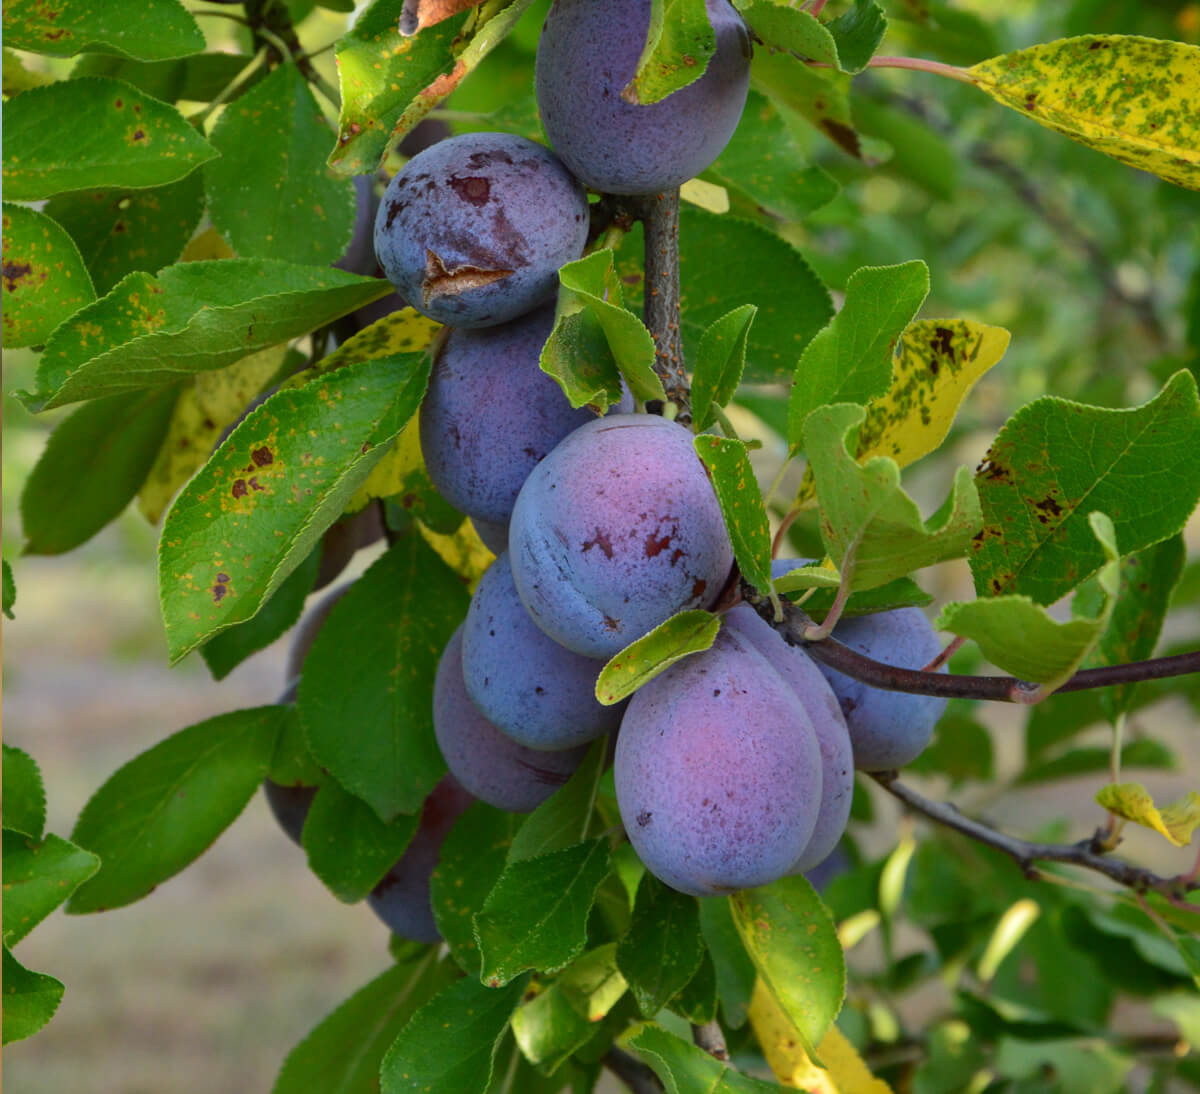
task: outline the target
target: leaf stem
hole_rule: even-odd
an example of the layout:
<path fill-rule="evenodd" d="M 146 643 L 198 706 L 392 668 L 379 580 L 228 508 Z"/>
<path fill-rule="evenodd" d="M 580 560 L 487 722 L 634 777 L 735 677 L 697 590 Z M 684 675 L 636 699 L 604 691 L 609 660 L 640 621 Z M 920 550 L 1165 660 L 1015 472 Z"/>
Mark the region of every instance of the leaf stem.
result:
<path fill-rule="evenodd" d="M 878 68 L 897 68 L 928 72 L 974 86 L 976 82 L 967 70 L 961 67 L 929 59 L 898 56 L 874 56 L 868 62 L 867 67 Z"/>
<path fill-rule="evenodd" d="M 821 624 L 813 624 L 805 629 L 805 638 L 809 641 L 822 641 L 831 635 L 843 612 L 850 594 L 855 566 L 857 539 L 845 553 L 840 570 L 840 581 L 837 592 L 829 610 Z M 776 618 L 781 617 L 781 612 L 776 607 Z"/>
<path fill-rule="evenodd" d="M 192 124 L 201 129 L 214 112 L 228 101 L 231 95 L 241 87 L 266 63 L 268 56 L 268 46 L 263 46 L 252 59 L 214 98 L 203 110 L 190 118 Z"/>

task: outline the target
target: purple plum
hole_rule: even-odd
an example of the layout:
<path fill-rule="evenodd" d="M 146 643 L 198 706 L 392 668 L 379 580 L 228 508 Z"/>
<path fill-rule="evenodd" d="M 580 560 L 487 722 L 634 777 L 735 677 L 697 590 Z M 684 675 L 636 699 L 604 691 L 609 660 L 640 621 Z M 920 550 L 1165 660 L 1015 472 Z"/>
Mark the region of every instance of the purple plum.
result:
<path fill-rule="evenodd" d="M 264 793 L 271 812 L 285 833 L 295 844 L 300 845 L 303 827 L 313 800 L 318 790 L 316 786 L 296 785 L 284 785 L 267 778 L 263 784 Z"/>

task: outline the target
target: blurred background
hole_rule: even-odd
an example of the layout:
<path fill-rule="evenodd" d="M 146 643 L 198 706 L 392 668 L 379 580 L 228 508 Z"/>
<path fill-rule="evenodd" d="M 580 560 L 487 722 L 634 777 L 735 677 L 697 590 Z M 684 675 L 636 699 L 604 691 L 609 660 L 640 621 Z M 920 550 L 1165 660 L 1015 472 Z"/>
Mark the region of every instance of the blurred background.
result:
<path fill-rule="evenodd" d="M 1014 336 L 1006 358 L 976 387 L 944 448 L 906 473 L 906 483 L 928 509 L 943 496 L 954 465 L 975 465 L 1010 412 L 1047 392 L 1106 406 L 1130 406 L 1148 399 L 1178 367 L 1200 374 L 1200 196 L 1128 169 L 999 108 L 971 89 L 921 73 L 872 72 L 856 81 L 855 115 L 882 162 L 869 170 L 804 129 L 811 157 L 843 187 L 836 199 L 784 231 L 831 287 L 839 288 L 855 268 L 923 258 L 931 269 L 932 292 L 921 314 L 961 316 L 1007 327 Z M 60 1011 L 44 1032 L 5 1051 L 7 1077 L 13 1094 L 170 1094 L 268 1091 L 286 1052 L 325 1014 L 389 963 L 386 931 L 365 906 L 340 906 L 307 870 L 302 852 L 284 838 L 260 795 L 199 862 L 133 907 L 84 918 L 56 913 L 20 944 L 21 963 L 57 976 L 68 986 Z M 10 394 L 32 384 L 33 353 L 6 352 L 3 380 L 3 548 L 17 581 L 16 621 L 5 625 L 4 684 L 5 741 L 33 754 L 48 785 L 48 831 L 68 836 L 87 798 L 117 767 L 172 732 L 223 711 L 275 701 L 282 687 L 286 637 L 215 684 L 197 656 L 169 670 L 158 609 L 154 557 L 157 532 L 133 508 L 80 549 L 62 557 L 21 557 L 20 490 L 63 410 L 33 418 Z M 1014 0 L 889 0 L 890 38 L 882 50 L 968 64 L 1019 47 L 1083 32 L 1139 33 L 1193 42 L 1200 40 L 1200 4 L 1153 0 L 1077 0 L 1050 5 Z M 1022 767 L 1025 711 L 995 707 L 970 711 L 995 750 L 994 779 L 955 799 L 1022 835 L 1064 817 L 1070 838 L 1086 835 L 1101 818 L 1091 799 L 1103 776 L 1095 775 L 1041 789 L 1012 786 Z M 1200 702 L 1194 680 L 1162 684 L 1132 719 L 1131 736 L 1151 735 L 1175 755 L 1174 768 L 1136 776 L 1165 801 L 1195 787 L 1200 766 Z M 479 127 L 496 108 L 519 112 L 529 97 L 529 76 L 543 2 L 446 104 L 447 118 Z M 1200 521 L 1188 528 L 1189 562 L 1161 647 L 1200 643 Z M 765 440 L 759 469 L 768 483 L 779 465 L 778 400 L 760 399 L 743 409 L 737 423 Z M 335 40 L 352 17 L 288 0 L 304 46 L 312 52 Z M 912 828 L 877 793 L 873 821 L 855 828 L 864 853 L 883 854 Z M 1140 830 L 1130 833 L 1125 852 L 1168 873 L 1189 869 L 1193 855 Z M 245 49 L 240 30 L 212 5 L 194 4 L 212 49 Z M 965 563 L 923 573 L 922 584 L 941 601 L 971 593 Z M 1163 1028 L 1149 1011 L 1124 1015 L 1133 1028 Z M 326 79 L 336 83 L 332 51 L 315 59 Z M 1079 740 L 1104 746 L 1108 732 L 1099 723 Z M 947 795 L 945 778 L 919 783 L 933 796 Z M 379 547 L 360 552 L 350 573 L 363 570 Z M 38 60 L 47 70 L 66 75 L 73 63 Z M 872 961 L 868 945 L 852 961 Z"/>

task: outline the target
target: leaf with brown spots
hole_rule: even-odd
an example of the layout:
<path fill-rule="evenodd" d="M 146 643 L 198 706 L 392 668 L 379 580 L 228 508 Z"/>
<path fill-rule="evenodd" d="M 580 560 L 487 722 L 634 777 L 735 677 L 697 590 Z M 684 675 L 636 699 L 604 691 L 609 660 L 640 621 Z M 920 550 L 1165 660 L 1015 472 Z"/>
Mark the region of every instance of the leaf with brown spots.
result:
<path fill-rule="evenodd" d="M 646 105 L 656 103 L 693 82 L 705 72 L 716 47 L 716 38 L 707 14 L 705 0 L 661 0 L 651 5 L 647 38 L 633 77 L 622 91 L 621 97 L 629 103 Z"/>
<path fill-rule="evenodd" d="M 1112 410 L 1044 396 L 1014 413 L 993 442 L 976 476 L 983 517 L 982 529 L 972 542 L 969 561 L 979 597 L 1021 592 L 1041 604 L 1050 604 L 1085 580 L 1104 563 L 1104 554 L 1088 525 L 1088 513 L 1098 510 L 1111 516 L 1122 552 L 1137 552 L 1180 531 L 1200 500 L 1200 405 L 1195 378 L 1186 370 L 1176 373 L 1155 398 L 1138 408 Z"/>
<path fill-rule="evenodd" d="M 730 536 L 738 566 L 743 576 L 765 594 L 771 591 L 771 540 L 769 523 L 761 491 L 750 463 L 747 445 L 739 440 L 700 434 L 693 442 L 696 453 L 707 469 Z"/>
<path fill-rule="evenodd" d="M 720 618 L 705 610 L 689 610 L 674 615 L 612 657 L 600 672 L 595 685 L 596 698 L 604 705 L 612 705 L 623 700 L 676 662 L 687 656 L 710 648 L 715 640 L 720 626 Z"/>
<path fill-rule="evenodd" d="M 125 81 L 101 77 L 88 77 L 58 82 L 22 93 L 3 105 L 4 150 L 3 183 L 7 199 L 34 200 L 69 191 L 116 187 L 155 187 L 179 180 L 218 153 L 176 108 L 153 98 Z M 46 140 L 46 134 L 58 132 L 65 117 L 71 119 L 71 140 Z"/>
<path fill-rule="evenodd" d="M 37 211 L 7 202 L 3 204 L 3 259 L 0 268 L 0 296 L 2 302 L 3 346 L 13 348 L 43 343 L 60 323 L 96 297 L 92 281 L 74 242 L 55 220 Z"/>
<path fill-rule="evenodd" d="M 1129 165 L 1190 189 L 1200 189 L 1200 47 L 1181 42 L 1119 35 L 1091 35 L 1041 44 L 984 61 L 967 70 L 976 85 L 996 100 L 1047 127 Z"/>
<path fill-rule="evenodd" d="M 205 40 L 193 16 L 176 0 L 140 0 L 136 3 L 119 0 L 6 0 L 3 6 L 3 35 L 6 46 L 58 57 L 72 56 L 86 50 L 117 54 L 146 61 L 165 60 L 194 54 L 204 49 Z"/>
<path fill-rule="evenodd" d="M 342 514 L 349 499 L 415 411 L 426 386 L 430 364 L 426 354 L 411 354 L 373 360 L 320 376 L 303 388 L 282 390 L 251 412 L 185 487 L 167 514 L 159 548 L 160 592 L 171 659 L 175 662 L 214 634 L 253 616 L 282 582 L 304 559 L 327 528 Z M 223 595 L 215 601 L 211 590 L 218 572 L 230 575 Z"/>
<path fill-rule="evenodd" d="M 406 36 L 411 35 L 479 5 L 483 0 L 405 0 L 399 22 L 399 31 Z"/>

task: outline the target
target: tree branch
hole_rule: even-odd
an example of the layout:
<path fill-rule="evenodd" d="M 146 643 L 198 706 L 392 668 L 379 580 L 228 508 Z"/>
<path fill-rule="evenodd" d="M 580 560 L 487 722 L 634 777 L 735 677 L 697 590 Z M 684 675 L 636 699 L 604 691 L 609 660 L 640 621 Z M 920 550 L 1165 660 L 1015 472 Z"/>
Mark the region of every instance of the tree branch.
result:
<path fill-rule="evenodd" d="M 709 1022 L 701 1024 L 692 1024 L 693 1043 L 718 1060 L 728 1064 L 730 1057 L 724 1033 L 718 1021 L 715 1019 Z"/>
<path fill-rule="evenodd" d="M 786 599 L 782 601 L 783 619 L 777 623 L 769 600 L 743 579 L 741 586 L 743 598 L 792 645 L 798 647 L 823 664 L 871 686 L 887 690 L 952 698 L 981 699 L 1030 705 L 1041 701 L 1049 695 L 1038 685 L 1009 676 L 979 676 L 933 672 L 901 668 L 868 658 L 833 638 L 811 641 L 804 637 L 806 629 L 814 623 L 804 611 Z M 1053 693 L 1069 692 L 1185 675 L 1200 672 L 1200 649 L 1193 652 L 1077 672 Z"/>
<path fill-rule="evenodd" d="M 679 189 L 630 199 L 643 223 L 645 275 L 644 286 L 644 321 L 654 339 L 656 350 L 654 369 L 662 381 L 668 400 L 676 406 L 675 419 L 686 426 L 691 420 L 690 390 L 687 379 L 680 332 L 679 234 Z"/>
<path fill-rule="evenodd" d="M 1036 880 L 1041 876 L 1035 864 L 1039 861 L 1064 863 L 1097 872 L 1122 885 L 1141 893 L 1155 891 L 1170 899 L 1182 899 L 1191 891 L 1200 887 L 1200 882 L 1185 875 L 1163 877 L 1143 868 L 1108 857 L 1104 852 L 1099 831 L 1088 839 L 1072 844 L 1033 843 L 1003 834 L 967 817 L 951 804 L 931 801 L 898 780 L 897 771 L 869 773 L 877 783 L 908 807 L 935 822 L 1010 856 L 1021 868 L 1026 877 Z"/>
<path fill-rule="evenodd" d="M 629 1054 L 614 1046 L 605 1055 L 604 1064 L 615 1075 L 635 1094 L 662 1094 L 663 1086 L 651 1069 Z"/>

